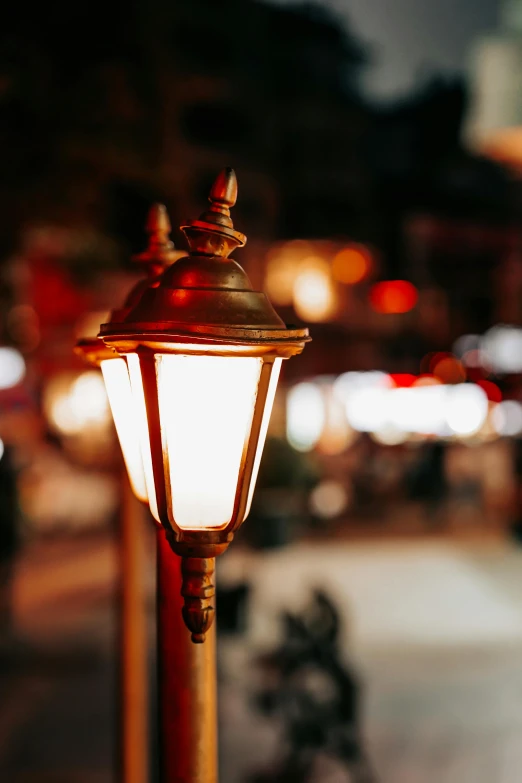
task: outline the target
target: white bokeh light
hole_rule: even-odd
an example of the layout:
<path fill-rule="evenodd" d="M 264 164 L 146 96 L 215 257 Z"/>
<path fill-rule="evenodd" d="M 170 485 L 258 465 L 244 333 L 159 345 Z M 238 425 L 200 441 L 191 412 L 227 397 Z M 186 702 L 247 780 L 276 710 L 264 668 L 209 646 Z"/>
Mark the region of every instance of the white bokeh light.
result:
<path fill-rule="evenodd" d="M 522 406 L 520 402 L 512 400 L 506 400 L 496 405 L 492 413 L 491 419 L 493 427 L 496 433 L 501 436 L 515 436 L 522 433 Z"/>
<path fill-rule="evenodd" d="M 0 390 L 14 387 L 23 380 L 26 371 L 26 367 L 24 359 L 21 353 L 16 349 L 8 347 L 0 347 Z"/>
<path fill-rule="evenodd" d="M 488 412 L 488 397 L 482 388 L 474 384 L 464 383 L 447 388 L 446 419 L 448 426 L 452 432 L 458 435 L 471 435 L 478 431 L 486 419 Z"/>
<path fill-rule="evenodd" d="M 323 430 L 326 415 L 324 398 L 320 388 L 316 384 L 309 382 L 304 382 L 296 385 L 288 392 L 287 401 L 287 435 L 289 443 L 296 449 L 300 451 L 309 451 L 317 444 Z"/>
<path fill-rule="evenodd" d="M 337 517 L 345 510 L 348 504 L 348 495 L 346 489 L 340 482 L 333 480 L 326 480 L 319 483 L 310 494 L 310 509 L 318 516 L 325 519 Z"/>
<path fill-rule="evenodd" d="M 522 371 L 522 329 L 513 326 L 500 324 L 494 327 L 487 332 L 481 342 L 481 349 L 486 355 L 489 364 L 495 372 L 506 373 L 517 373 Z"/>

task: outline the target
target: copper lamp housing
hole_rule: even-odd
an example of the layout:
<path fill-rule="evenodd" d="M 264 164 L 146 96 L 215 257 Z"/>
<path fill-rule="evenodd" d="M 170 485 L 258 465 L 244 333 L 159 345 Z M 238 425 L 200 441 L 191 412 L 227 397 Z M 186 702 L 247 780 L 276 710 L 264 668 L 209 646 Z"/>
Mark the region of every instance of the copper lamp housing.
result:
<path fill-rule="evenodd" d="M 228 254 L 246 242 L 246 237 L 234 228 L 229 212 L 237 198 L 237 182 L 233 168 L 222 171 L 211 188 L 209 210 L 183 227 L 190 251 L 162 274 L 158 286 L 147 288 L 121 321 L 112 321 L 101 326 L 100 336 L 107 346 L 127 359 L 134 398 L 141 400 L 143 416 L 142 440 L 149 443 L 152 464 L 149 497 L 152 512 L 164 527 L 172 550 L 183 558 L 184 618 L 195 642 L 201 642 L 213 619 L 213 558 L 225 551 L 248 514 L 282 360 L 301 352 L 310 338 L 307 329 L 286 328 L 263 292 L 255 291 L 245 271 Z M 231 455 L 228 473 L 221 463 L 220 450 Z M 207 447 L 217 456 L 212 464 L 205 460 Z M 183 448 L 194 453 L 185 460 Z M 185 475 L 185 483 L 179 485 L 179 474 Z"/>

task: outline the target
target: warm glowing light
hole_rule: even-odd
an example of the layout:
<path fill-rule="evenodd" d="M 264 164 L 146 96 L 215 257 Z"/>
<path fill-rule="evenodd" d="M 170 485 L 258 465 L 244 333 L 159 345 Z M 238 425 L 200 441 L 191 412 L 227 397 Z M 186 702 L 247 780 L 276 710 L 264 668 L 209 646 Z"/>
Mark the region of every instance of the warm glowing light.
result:
<path fill-rule="evenodd" d="M 372 439 L 381 445 L 392 446 L 399 445 L 405 442 L 408 438 L 408 433 L 398 428 L 392 424 L 386 424 L 371 434 Z"/>
<path fill-rule="evenodd" d="M 461 362 L 450 354 L 435 356 L 431 363 L 431 369 L 433 374 L 445 384 L 457 384 L 466 381 L 466 372 Z"/>
<path fill-rule="evenodd" d="M 319 518 L 330 519 L 339 516 L 346 508 L 348 504 L 348 497 L 346 489 L 340 482 L 332 480 L 326 480 L 319 483 L 310 494 L 310 508 Z"/>
<path fill-rule="evenodd" d="M 333 277 L 341 283 L 354 285 L 366 278 L 371 268 L 371 253 L 364 245 L 354 244 L 339 251 L 334 257 L 332 264 L 332 271 Z"/>
<path fill-rule="evenodd" d="M 474 384 L 464 383 L 449 388 L 446 415 L 448 425 L 453 432 L 458 435 L 470 435 L 478 431 L 486 419 L 488 412 L 488 398 L 483 389 Z"/>
<path fill-rule="evenodd" d="M 419 376 L 418 376 L 412 385 L 414 388 L 417 387 L 439 385 L 442 383 L 440 379 L 430 374 L 424 374 Z"/>
<path fill-rule="evenodd" d="M 264 446 L 269 425 L 282 363 L 282 358 L 276 358 L 273 367 L 270 379 L 260 432 L 253 468 L 247 504 L 246 508 L 245 519 L 249 514 L 252 502 Z"/>
<path fill-rule="evenodd" d="M 173 515 L 176 523 L 182 529 L 208 529 L 224 527 L 232 517 L 241 460 L 250 429 L 262 364 L 262 360 L 255 357 L 191 356 L 183 355 L 160 355 L 156 357 L 157 367 L 158 398 L 164 453 L 168 453 L 168 462 Z"/>
<path fill-rule="evenodd" d="M 522 406 L 519 401 L 507 400 L 496 405 L 491 416 L 493 428 L 498 435 L 512 437 L 522 433 Z"/>
<path fill-rule="evenodd" d="M 317 444 L 318 451 L 324 454 L 333 455 L 342 453 L 353 439 L 354 435 L 354 431 L 349 425 L 346 417 L 344 404 L 337 394 L 335 394 L 331 384 L 322 384 L 322 388 L 325 410 L 325 419 L 320 438 Z"/>
<path fill-rule="evenodd" d="M 109 408 L 107 395 L 104 384 L 99 372 L 93 370 L 82 373 L 73 383 L 69 395 L 71 406 L 85 427 L 90 423 L 103 423 L 108 421 Z"/>
<path fill-rule="evenodd" d="M 0 390 L 7 389 L 15 386 L 23 380 L 26 371 L 25 362 L 21 353 L 14 348 L 6 347 L 0 347 Z"/>
<path fill-rule="evenodd" d="M 139 358 L 137 354 L 132 353 L 126 355 L 128 369 L 131 386 L 136 431 L 139 440 L 147 496 L 151 513 L 156 520 L 160 522 L 154 481 L 147 415 Z"/>
<path fill-rule="evenodd" d="M 293 301 L 294 284 L 301 267 L 303 260 L 308 258 L 313 252 L 312 244 L 304 240 L 294 240 L 289 242 L 275 245 L 268 254 L 267 259 L 265 283 L 265 288 L 271 300 L 280 305 L 290 305 Z"/>
<path fill-rule="evenodd" d="M 5 448 L 4 443 L 1 438 L 0 441 L 0 460 L 1 460 L 5 452 Z"/>
<path fill-rule="evenodd" d="M 416 380 L 416 376 L 412 374 L 408 373 L 396 373 L 389 376 L 396 387 L 409 387 L 413 385 Z"/>
<path fill-rule="evenodd" d="M 74 378 L 67 374 L 54 378 L 45 391 L 44 400 L 44 406 L 54 428 L 63 435 L 74 435 L 82 432 L 92 426 L 108 426 L 110 419 L 110 415 L 108 402 L 104 384 L 101 374 L 91 369 Z"/>
<path fill-rule="evenodd" d="M 101 368 L 116 430 L 132 488 L 137 497 L 144 502 L 148 500 L 136 419 L 136 415 L 127 365 L 123 358 L 113 358 L 101 361 Z"/>
<path fill-rule="evenodd" d="M 287 435 L 289 443 L 298 451 L 309 451 L 317 444 L 322 433 L 325 421 L 325 407 L 323 395 L 319 387 L 315 383 L 306 382 L 295 385 L 287 394 Z"/>
<path fill-rule="evenodd" d="M 377 312 L 387 314 L 396 314 L 405 313 L 413 309 L 417 302 L 418 298 L 418 292 L 414 285 L 407 281 L 403 280 L 382 281 L 372 286 L 370 293 L 370 303 L 373 309 Z"/>
<path fill-rule="evenodd" d="M 335 312 L 336 300 L 328 266 L 322 259 L 318 258 L 307 259 L 294 281 L 293 300 L 296 312 L 302 320 L 316 322 L 328 320 Z"/>

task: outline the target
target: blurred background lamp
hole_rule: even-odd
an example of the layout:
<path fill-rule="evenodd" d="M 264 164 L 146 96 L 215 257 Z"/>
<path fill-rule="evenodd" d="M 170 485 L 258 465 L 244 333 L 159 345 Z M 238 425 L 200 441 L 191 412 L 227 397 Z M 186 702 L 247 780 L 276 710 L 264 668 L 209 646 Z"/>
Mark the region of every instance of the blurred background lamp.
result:
<path fill-rule="evenodd" d="M 26 367 L 24 359 L 21 353 L 16 349 L 9 347 L 0 347 L 0 390 L 8 389 L 14 387 L 22 381 L 25 375 Z"/>
<path fill-rule="evenodd" d="M 282 360 L 301 352 L 308 337 L 307 329 L 287 329 L 264 294 L 254 290 L 244 270 L 228 256 L 234 248 L 244 245 L 247 237 L 235 229 L 229 212 L 237 198 L 237 182 L 233 169 L 226 169 L 218 176 L 209 194 L 210 207 L 197 219 L 182 227 L 189 246 L 189 255 L 178 260 L 162 276 L 158 286 L 148 288 L 121 321 L 102 325 L 100 337 L 126 359 L 128 365 L 144 467 L 150 454 L 152 471 L 146 477 L 150 508 L 165 528 L 170 546 L 182 559 L 184 607 L 183 616 L 193 642 L 203 642 L 214 617 L 212 577 L 215 557 L 225 551 L 250 508 Z M 121 399 L 115 399 L 113 406 L 120 406 Z"/>
<path fill-rule="evenodd" d="M 152 481 L 152 468 L 150 454 L 146 450 L 142 453 L 136 424 L 138 412 L 137 403 L 131 392 L 130 378 L 126 362 L 95 336 L 100 326 L 99 314 L 92 314 L 83 318 L 78 330 L 80 337 L 77 342 L 75 352 L 87 362 L 101 369 L 117 435 L 133 492 L 143 503 L 148 501 L 146 475 Z M 135 285 L 128 295 L 122 308 L 114 310 L 109 314 L 109 323 L 118 323 L 139 300 L 147 288 L 158 284 L 158 278 L 165 267 L 179 256 L 169 238 L 171 225 L 164 205 L 156 204 L 149 211 L 146 228 L 149 235 L 148 248 L 142 253 L 134 256 L 133 260 L 143 266 L 147 276 Z M 55 411 L 64 424 L 66 414 L 65 409 Z M 152 500 L 153 515 L 157 518 L 157 511 Z M 96 403 L 94 398 L 88 405 Z"/>

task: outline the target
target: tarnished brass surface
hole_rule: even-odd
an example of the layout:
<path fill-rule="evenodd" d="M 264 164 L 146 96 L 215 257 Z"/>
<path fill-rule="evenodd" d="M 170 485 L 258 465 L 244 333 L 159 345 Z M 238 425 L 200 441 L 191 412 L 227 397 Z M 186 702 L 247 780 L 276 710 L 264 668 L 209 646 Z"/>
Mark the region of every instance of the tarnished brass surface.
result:
<path fill-rule="evenodd" d="M 160 783 L 217 783 L 217 736 L 215 624 L 207 631 L 205 644 L 192 644 L 182 617 L 183 600 L 181 594 L 182 580 L 181 559 L 172 552 L 162 529 L 158 529 L 158 559 L 157 563 L 158 585 L 158 683 L 160 746 Z"/>
<path fill-rule="evenodd" d="M 215 562 L 214 558 L 183 557 L 181 566 L 182 574 L 182 584 L 181 593 L 184 599 L 183 616 L 186 625 L 191 632 L 191 640 L 195 643 L 202 643 L 205 639 L 205 635 L 214 621 L 215 607 L 215 593 L 214 578 Z"/>
<path fill-rule="evenodd" d="M 263 352 L 267 345 L 273 345 L 274 355 L 288 356 L 300 352 L 309 338 L 308 329 L 287 329 L 263 292 L 254 290 L 247 274 L 238 263 L 229 257 L 233 249 L 246 242 L 246 236 L 234 229 L 229 210 L 237 198 L 237 181 L 233 169 L 226 169 L 217 177 L 209 197 L 211 205 L 199 218 L 182 227 L 190 248 L 189 255 L 179 259 L 163 273 L 157 286 L 147 288 L 136 304 L 129 309 L 122 322 L 102 325 L 100 335 L 107 344 L 122 353 L 129 349 L 129 344 L 151 346 L 149 339 L 160 336 L 159 341 L 168 353 L 193 336 L 215 342 L 258 345 Z M 280 344 L 286 346 L 283 353 L 279 353 Z"/>
<path fill-rule="evenodd" d="M 165 205 L 155 203 L 150 209 L 147 217 L 146 230 L 149 236 L 148 245 L 145 251 L 132 257 L 134 261 L 143 266 L 146 277 L 134 285 L 121 308 L 113 309 L 110 318 L 110 323 L 114 324 L 122 321 L 131 309 L 137 305 L 146 290 L 159 284 L 159 276 L 167 265 L 176 260 L 180 255 L 169 238 L 171 226 Z M 112 358 L 117 355 L 115 351 L 104 344 L 100 338 L 93 335 L 86 335 L 77 341 L 74 352 L 89 364 L 99 367 L 103 360 Z"/>

